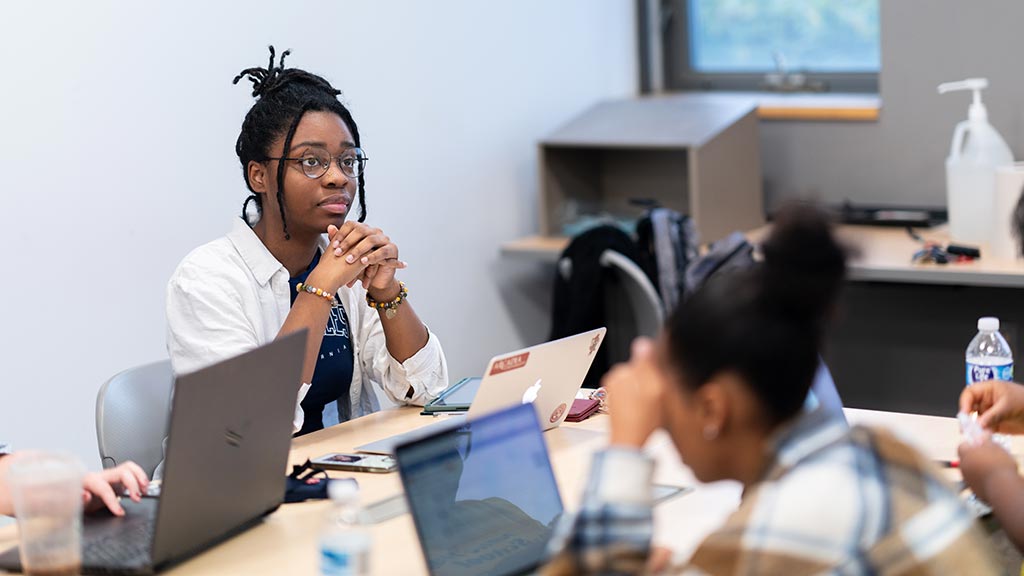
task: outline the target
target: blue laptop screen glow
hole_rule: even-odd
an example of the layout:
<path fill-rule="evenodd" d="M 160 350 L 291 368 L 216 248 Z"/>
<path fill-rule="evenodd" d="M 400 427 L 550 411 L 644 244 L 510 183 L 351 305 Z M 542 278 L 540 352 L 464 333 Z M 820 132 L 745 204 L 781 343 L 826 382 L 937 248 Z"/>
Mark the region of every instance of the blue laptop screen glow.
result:
<path fill-rule="evenodd" d="M 542 561 L 550 534 L 563 509 L 534 407 L 526 404 L 476 420 L 461 427 L 398 448 L 396 455 L 409 504 L 431 573 L 438 575 L 484 574 L 509 574 L 533 567 Z"/>

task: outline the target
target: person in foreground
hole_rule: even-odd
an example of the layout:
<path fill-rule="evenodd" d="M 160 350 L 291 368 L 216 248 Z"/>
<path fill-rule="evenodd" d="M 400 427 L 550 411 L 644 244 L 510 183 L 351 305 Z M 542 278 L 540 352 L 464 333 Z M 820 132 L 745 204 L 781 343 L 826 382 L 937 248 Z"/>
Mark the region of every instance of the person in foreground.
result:
<path fill-rule="evenodd" d="M 242 215 L 228 235 L 194 250 L 183 260 L 169 281 L 167 293 L 168 349 L 175 373 L 186 373 L 236 355 L 303 328 L 309 335 L 294 427 L 300 435 L 380 409 L 380 395 L 394 403 L 424 404 L 438 395 L 448 384 L 446 361 L 437 337 L 421 322 L 409 301 L 410 290 L 396 278 L 396 271 L 407 265 L 399 259 L 398 247 L 379 229 L 366 225 L 365 168 L 368 159 L 361 146 L 359 130 L 348 108 L 337 99 L 340 92 L 322 77 L 297 68 L 285 68 L 286 50 L 277 63 L 272 46 L 268 67 L 244 69 L 233 81 L 249 78 L 256 101 L 244 119 L 235 148 L 250 195 L 243 204 Z M 357 200 L 361 211 L 357 220 L 346 219 Z M 251 201 L 255 206 L 255 218 L 245 211 Z"/>
<path fill-rule="evenodd" d="M 1024 551 L 1024 480 L 1018 472 L 1018 462 L 1012 455 L 992 440 L 990 433 L 1024 435 L 1024 387 L 1016 383 L 997 381 L 975 383 L 965 388 L 960 397 L 960 411 L 969 414 L 976 411 L 978 415 L 977 423 L 987 433 L 975 442 L 966 441 L 959 446 L 960 466 L 965 482 L 981 500 L 989 504 L 1006 534 L 1018 549 Z"/>
<path fill-rule="evenodd" d="M 136 463 L 128 461 L 116 467 L 96 472 L 84 474 L 82 492 L 85 512 L 94 512 L 106 508 L 116 516 L 123 516 L 125 512 L 119 501 L 119 494 L 126 492 L 133 501 L 138 502 L 146 492 L 149 482 L 145 472 Z M 9 454 L 0 454 L 0 515 L 14 516 L 14 508 L 10 489 L 7 483 L 7 473 L 10 466 L 26 453 L 20 451 Z"/>
<path fill-rule="evenodd" d="M 610 447 L 596 455 L 580 511 L 557 527 L 545 573 L 638 573 L 642 571 L 703 574 L 893 574 L 999 573 L 982 530 L 930 461 L 886 432 L 858 426 L 850 428 L 819 410 L 802 411 L 818 362 L 826 324 L 834 309 L 845 271 L 845 253 L 832 236 L 827 220 L 814 208 L 794 205 L 781 212 L 763 249 L 763 263 L 713 279 L 673 312 L 657 341 L 637 340 L 629 363 L 614 368 L 605 378 L 610 406 Z M 652 550 L 651 482 L 655 464 L 640 449 L 656 429 L 665 428 L 682 458 L 699 481 L 737 480 L 745 487 L 738 510 L 703 540 L 689 560 L 675 562 L 665 550 Z M 670 546 L 671 532 L 659 536 Z"/>

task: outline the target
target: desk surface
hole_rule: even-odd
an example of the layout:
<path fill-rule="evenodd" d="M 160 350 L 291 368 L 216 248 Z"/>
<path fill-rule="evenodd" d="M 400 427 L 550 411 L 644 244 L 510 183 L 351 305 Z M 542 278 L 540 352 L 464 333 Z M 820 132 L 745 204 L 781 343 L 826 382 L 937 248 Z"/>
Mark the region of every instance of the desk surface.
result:
<path fill-rule="evenodd" d="M 1024 287 L 1024 262 L 998 259 L 989 255 L 986 247 L 982 247 L 983 258 L 972 263 L 940 265 L 910 263 L 913 254 L 921 245 L 911 238 L 903 228 L 842 225 L 837 227 L 839 237 L 857 251 L 848 264 L 850 280 L 929 284 L 999 287 Z M 502 244 L 502 253 L 508 256 L 524 257 L 540 261 L 554 262 L 569 243 L 569 238 L 532 236 Z M 948 241 L 948 232 L 944 226 L 918 232 L 923 238 L 944 243 Z M 770 228 L 766 226 L 746 233 L 753 242 L 763 238 Z"/>
<path fill-rule="evenodd" d="M 318 534 L 329 508 L 327 501 L 285 505 L 258 526 L 166 572 L 170 575 L 201 574 L 318 574 Z M 693 493 L 669 500 L 655 508 L 655 540 L 686 555 L 739 504 L 740 486 L 730 481 L 697 486 Z M 606 445 L 608 417 L 599 415 L 579 424 L 566 424 L 544 434 L 566 508 L 575 508 L 585 485 L 592 453 Z M 358 445 L 434 422 L 433 418 L 421 417 L 414 407 L 383 411 L 296 439 L 289 459 L 293 465 L 330 451 L 351 451 Z M 949 418 L 846 409 L 850 422 L 888 427 L 935 459 L 954 459 L 959 436 L 956 420 Z M 374 574 L 425 574 L 425 566 L 410 515 L 406 514 L 371 527 L 373 537 L 372 564 Z M 679 460 L 667 436 L 661 434 L 653 437 L 645 449 L 658 459 L 655 482 L 682 485 L 695 485 L 692 475 Z M 364 502 L 373 502 L 402 492 L 398 474 L 363 474 L 355 474 L 361 485 Z M 15 544 L 16 531 L 12 525 L 0 530 L 0 550 Z M 1018 454 L 1023 445 L 1014 444 Z"/>

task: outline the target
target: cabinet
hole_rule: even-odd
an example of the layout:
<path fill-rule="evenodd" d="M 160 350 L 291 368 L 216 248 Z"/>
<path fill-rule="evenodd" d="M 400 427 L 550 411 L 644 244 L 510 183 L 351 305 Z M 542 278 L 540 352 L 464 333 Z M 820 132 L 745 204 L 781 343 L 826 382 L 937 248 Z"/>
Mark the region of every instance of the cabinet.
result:
<path fill-rule="evenodd" d="M 547 237 L 563 235 L 562 227 L 578 215 L 606 212 L 615 215 L 636 214 L 639 209 L 629 205 L 629 198 L 649 198 L 694 218 L 704 241 L 714 241 L 736 230 L 749 230 L 764 224 L 760 145 L 756 101 L 744 99 L 719 98 L 712 94 L 678 94 L 603 102 L 592 107 L 539 142 L 541 190 L 540 235 Z"/>

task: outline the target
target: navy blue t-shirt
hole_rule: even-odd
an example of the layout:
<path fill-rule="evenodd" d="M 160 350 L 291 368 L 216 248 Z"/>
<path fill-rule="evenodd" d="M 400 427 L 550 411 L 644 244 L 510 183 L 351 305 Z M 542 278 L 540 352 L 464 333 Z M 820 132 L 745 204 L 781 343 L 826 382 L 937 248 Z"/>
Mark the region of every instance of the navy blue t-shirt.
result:
<path fill-rule="evenodd" d="M 304 414 L 303 426 L 295 436 L 299 436 L 324 428 L 323 413 L 325 406 L 340 399 L 338 410 L 339 420 L 343 422 L 351 418 L 351 406 L 349 400 L 349 393 L 353 376 L 353 352 L 351 342 L 351 335 L 347 315 L 341 304 L 337 303 L 331 310 L 315 367 L 310 388 L 300 405 Z M 290 280 L 291 304 L 297 298 L 296 285 L 304 282 L 318 262 L 321 254 L 318 252 L 306 270 Z"/>

